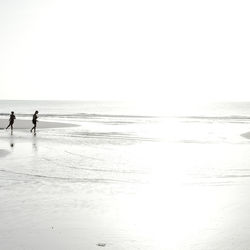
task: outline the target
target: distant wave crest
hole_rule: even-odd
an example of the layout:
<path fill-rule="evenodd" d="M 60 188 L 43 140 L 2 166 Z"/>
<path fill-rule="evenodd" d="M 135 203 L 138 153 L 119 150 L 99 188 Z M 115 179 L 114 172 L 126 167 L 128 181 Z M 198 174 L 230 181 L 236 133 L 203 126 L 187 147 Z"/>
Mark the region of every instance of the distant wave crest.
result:
<path fill-rule="evenodd" d="M 39 117 L 49 117 L 68 118 L 96 118 L 101 117 L 106 118 L 104 117 L 111 118 L 150 118 L 156 118 L 159 116 L 155 116 L 137 115 L 127 115 L 109 114 L 103 114 L 85 113 L 66 114 L 53 114 L 45 113 L 43 114 L 39 114 Z M 24 117 L 29 117 L 33 115 L 34 114 L 16 113 L 17 116 Z M 0 116 L 9 116 L 9 113 L 0 113 Z"/>

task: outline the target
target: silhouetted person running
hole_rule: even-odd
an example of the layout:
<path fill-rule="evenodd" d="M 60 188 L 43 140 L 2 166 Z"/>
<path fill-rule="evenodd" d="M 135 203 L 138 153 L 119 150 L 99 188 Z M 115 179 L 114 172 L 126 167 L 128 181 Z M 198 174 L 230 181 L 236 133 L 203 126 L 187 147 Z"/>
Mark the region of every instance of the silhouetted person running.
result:
<path fill-rule="evenodd" d="M 12 111 L 10 115 L 9 121 L 9 125 L 6 127 L 6 131 L 9 127 L 11 127 L 11 131 L 13 131 L 13 127 L 14 121 L 16 118 L 13 111 Z"/>
<path fill-rule="evenodd" d="M 38 113 L 40 112 L 36 111 L 35 112 L 33 116 L 32 121 L 32 122 L 34 126 L 33 127 L 30 131 L 31 133 L 34 129 L 34 134 L 36 134 L 36 127 L 38 120 L 37 122 L 38 117 Z"/>

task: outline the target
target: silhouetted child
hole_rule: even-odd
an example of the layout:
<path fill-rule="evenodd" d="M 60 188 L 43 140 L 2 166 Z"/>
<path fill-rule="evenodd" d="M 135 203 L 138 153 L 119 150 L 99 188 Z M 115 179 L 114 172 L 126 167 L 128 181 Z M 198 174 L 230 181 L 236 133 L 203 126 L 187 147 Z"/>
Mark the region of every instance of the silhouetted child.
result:
<path fill-rule="evenodd" d="M 12 111 L 10 115 L 9 121 L 9 125 L 6 127 L 6 131 L 10 126 L 12 131 L 13 129 L 14 120 L 16 119 L 16 118 L 13 111 Z"/>
<path fill-rule="evenodd" d="M 34 126 L 33 127 L 30 131 L 31 133 L 34 129 L 34 134 L 36 134 L 36 127 L 38 120 L 37 122 L 38 117 L 38 113 L 40 112 L 36 111 L 35 112 L 33 116 L 32 121 L 32 122 Z"/>

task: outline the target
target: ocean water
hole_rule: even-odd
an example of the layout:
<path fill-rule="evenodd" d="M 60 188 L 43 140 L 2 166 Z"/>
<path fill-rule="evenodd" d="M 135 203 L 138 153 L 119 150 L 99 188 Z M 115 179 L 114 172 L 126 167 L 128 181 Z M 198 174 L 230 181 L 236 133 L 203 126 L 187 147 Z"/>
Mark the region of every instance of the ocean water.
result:
<path fill-rule="evenodd" d="M 0 129 L 0 149 L 10 152 L 0 159 L 0 218 L 0 249 L 85 249 L 89 250 L 102 248 L 118 250 L 129 249 L 155 250 L 168 249 L 192 250 L 217 249 L 250 249 L 249 230 L 250 222 L 248 214 L 250 207 L 250 141 L 242 135 L 250 131 L 250 103 L 218 103 L 194 105 L 184 103 L 163 105 L 150 103 L 144 104 L 109 102 L 17 101 L 0 101 L 0 118 L 6 118 L 11 110 L 15 111 L 17 119 L 29 119 L 35 110 L 39 110 L 39 120 L 75 123 L 78 127 L 39 129 L 36 138 L 25 130 L 16 130 L 12 136 L 7 132 Z"/>

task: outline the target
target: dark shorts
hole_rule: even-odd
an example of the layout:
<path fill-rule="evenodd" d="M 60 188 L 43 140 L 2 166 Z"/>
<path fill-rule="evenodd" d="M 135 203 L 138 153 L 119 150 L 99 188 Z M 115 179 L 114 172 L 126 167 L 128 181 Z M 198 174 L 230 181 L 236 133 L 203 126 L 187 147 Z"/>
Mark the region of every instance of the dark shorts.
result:
<path fill-rule="evenodd" d="M 36 123 L 38 122 L 33 120 L 32 122 L 34 125 L 38 124 Z"/>

